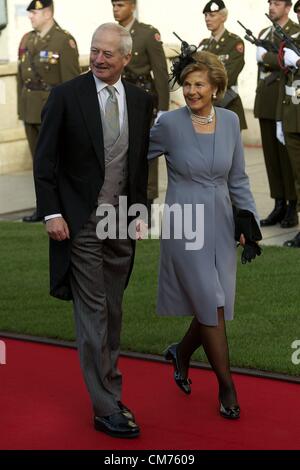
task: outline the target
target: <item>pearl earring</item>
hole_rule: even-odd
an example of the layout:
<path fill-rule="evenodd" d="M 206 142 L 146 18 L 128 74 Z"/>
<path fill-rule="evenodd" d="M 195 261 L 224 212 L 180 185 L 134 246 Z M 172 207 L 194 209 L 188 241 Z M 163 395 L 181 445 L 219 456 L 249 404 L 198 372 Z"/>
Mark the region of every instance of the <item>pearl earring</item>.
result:
<path fill-rule="evenodd" d="M 216 99 L 217 97 L 216 93 L 213 93 L 213 99 Z"/>

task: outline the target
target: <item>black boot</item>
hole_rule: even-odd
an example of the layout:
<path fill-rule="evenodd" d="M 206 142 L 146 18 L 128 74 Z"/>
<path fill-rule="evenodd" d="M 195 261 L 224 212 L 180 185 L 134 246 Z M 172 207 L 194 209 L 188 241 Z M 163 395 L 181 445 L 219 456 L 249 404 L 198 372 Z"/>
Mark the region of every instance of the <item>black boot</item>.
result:
<path fill-rule="evenodd" d="M 298 233 L 297 233 L 295 237 L 292 239 L 285 242 L 284 242 L 283 246 L 287 247 L 296 248 L 300 248 L 300 232 Z"/>
<path fill-rule="evenodd" d="M 25 222 L 30 223 L 34 223 L 42 221 L 43 219 L 42 217 L 38 217 L 36 209 L 31 215 L 23 217 L 22 221 Z"/>
<path fill-rule="evenodd" d="M 282 221 L 285 215 L 286 211 L 286 201 L 283 199 L 275 199 L 275 206 L 272 212 L 264 219 L 260 221 L 262 227 L 275 225 L 276 224 Z"/>
<path fill-rule="evenodd" d="M 298 225 L 297 201 L 298 200 L 290 200 L 288 204 L 285 215 L 283 219 L 280 224 L 282 228 L 290 228 L 295 226 Z"/>

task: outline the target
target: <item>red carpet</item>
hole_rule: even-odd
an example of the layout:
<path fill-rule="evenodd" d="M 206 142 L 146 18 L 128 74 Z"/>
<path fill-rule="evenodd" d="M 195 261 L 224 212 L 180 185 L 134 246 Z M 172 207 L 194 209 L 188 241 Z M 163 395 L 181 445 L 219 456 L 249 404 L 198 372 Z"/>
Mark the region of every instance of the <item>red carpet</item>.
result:
<path fill-rule="evenodd" d="M 211 372 L 192 369 L 193 390 L 191 396 L 185 396 L 173 383 L 171 366 L 158 363 L 129 359 L 121 359 L 120 366 L 124 376 L 124 402 L 133 409 L 142 430 L 141 437 L 132 441 L 115 439 L 94 431 L 92 425 L 90 404 L 81 375 L 76 351 L 52 346 L 6 340 L 7 352 L 7 364 L 0 366 L 0 449 L 35 449 L 51 450 L 58 449 L 152 450 L 253 449 L 300 449 L 300 424 L 299 385 L 266 379 L 258 379 L 239 375 L 235 377 L 243 415 L 239 421 L 233 422 L 221 418 L 217 411 L 217 388 L 215 378 Z"/>

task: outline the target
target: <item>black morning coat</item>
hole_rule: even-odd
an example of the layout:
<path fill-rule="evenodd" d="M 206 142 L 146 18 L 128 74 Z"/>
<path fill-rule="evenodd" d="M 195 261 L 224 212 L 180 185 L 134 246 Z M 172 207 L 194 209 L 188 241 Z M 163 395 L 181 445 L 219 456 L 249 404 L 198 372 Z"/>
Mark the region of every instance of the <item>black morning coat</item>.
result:
<path fill-rule="evenodd" d="M 42 113 L 42 124 L 34 161 L 34 173 L 38 215 L 42 217 L 53 214 L 61 213 L 69 226 L 72 239 L 60 242 L 50 239 L 50 294 L 65 301 L 72 298 L 69 282 L 70 253 L 72 240 L 87 221 L 95 208 L 105 175 L 105 167 L 103 135 L 100 110 L 95 81 L 91 71 L 53 89 Z M 125 88 L 129 125 L 129 140 L 128 163 L 129 178 L 128 189 L 128 206 L 136 203 L 147 204 L 147 185 L 148 167 L 147 158 L 150 124 L 152 117 L 152 99 L 148 94 L 131 84 L 123 82 Z"/>

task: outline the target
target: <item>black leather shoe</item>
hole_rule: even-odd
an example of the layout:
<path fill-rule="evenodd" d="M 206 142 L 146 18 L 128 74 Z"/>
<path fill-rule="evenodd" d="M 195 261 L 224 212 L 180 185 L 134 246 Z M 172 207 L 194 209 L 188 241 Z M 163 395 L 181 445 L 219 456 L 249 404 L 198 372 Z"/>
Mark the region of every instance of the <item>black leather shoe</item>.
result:
<path fill-rule="evenodd" d="M 283 246 L 294 248 L 300 248 L 300 232 L 291 240 L 287 240 L 289 241 L 284 242 Z"/>
<path fill-rule="evenodd" d="M 27 216 L 23 217 L 22 221 L 24 222 L 31 223 L 35 223 L 40 222 L 44 219 L 42 217 L 38 217 L 36 211 L 34 211 L 32 215 Z"/>
<path fill-rule="evenodd" d="M 94 427 L 96 431 L 104 432 L 112 437 L 121 438 L 137 438 L 140 434 L 140 429 L 136 423 L 126 418 L 122 412 L 120 412 L 104 417 L 100 417 L 94 416 Z"/>
<path fill-rule="evenodd" d="M 135 417 L 132 411 L 125 405 L 120 401 L 118 401 L 118 405 L 120 409 L 120 410 L 125 417 L 130 420 L 135 421 Z"/>
<path fill-rule="evenodd" d="M 262 227 L 276 225 L 277 223 L 282 221 L 285 215 L 287 206 L 286 205 L 286 201 L 282 199 L 275 199 L 275 206 L 272 212 L 268 215 L 266 219 L 261 220 L 260 223 Z"/>
<path fill-rule="evenodd" d="M 237 405 L 226 407 L 220 401 L 220 415 L 225 418 L 228 419 L 239 419 L 240 417 L 240 407 Z"/>
<path fill-rule="evenodd" d="M 298 219 L 298 215 L 296 207 L 297 203 L 297 201 L 290 201 L 287 207 L 285 215 L 283 219 L 280 224 L 282 228 L 290 228 L 298 225 L 299 220 Z"/>
<path fill-rule="evenodd" d="M 189 378 L 184 378 L 181 373 L 179 368 L 178 361 L 177 352 L 177 348 L 178 344 L 174 344 L 170 346 L 169 346 L 166 351 L 165 350 L 164 356 L 166 360 L 170 360 L 173 362 L 174 370 L 174 379 L 175 381 L 178 386 L 184 393 L 189 394 L 191 393 L 191 388 L 190 386 L 192 382 Z"/>

